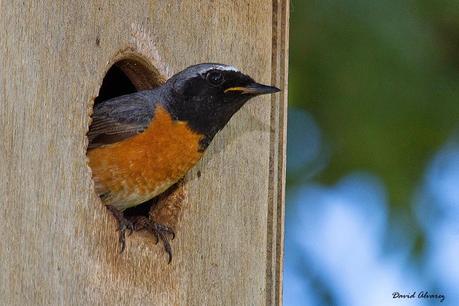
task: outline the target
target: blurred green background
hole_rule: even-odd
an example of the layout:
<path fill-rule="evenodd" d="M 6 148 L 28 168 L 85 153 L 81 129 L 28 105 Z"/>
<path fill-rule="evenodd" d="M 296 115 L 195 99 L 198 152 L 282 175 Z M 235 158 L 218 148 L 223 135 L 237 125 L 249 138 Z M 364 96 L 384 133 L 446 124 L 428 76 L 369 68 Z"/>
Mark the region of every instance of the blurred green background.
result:
<path fill-rule="evenodd" d="M 391 201 L 400 210 L 406 205 L 414 186 L 419 180 L 424 166 L 433 153 L 448 137 L 459 121 L 459 1 L 425 0 L 410 1 L 340 0 L 298 0 L 291 3 L 290 66 L 289 87 L 289 105 L 308 110 L 320 124 L 329 144 L 326 154 L 330 154 L 330 163 L 318 178 L 329 184 L 349 171 L 357 169 L 367 169 L 379 174 L 387 184 Z M 289 185 L 301 182 L 303 168 L 289 173 Z"/>
<path fill-rule="evenodd" d="M 394 0 L 292 0 L 291 4 L 290 35 L 288 157 L 287 186 L 287 223 L 298 222 L 288 216 L 293 209 L 292 194 L 306 186 L 333 186 L 350 173 L 361 171 L 372 175 L 382 182 L 387 206 L 387 227 L 400 227 L 409 240 L 409 261 L 422 263 L 430 244 L 415 208 L 418 204 L 418 194 L 424 187 L 429 165 L 434 157 L 445 144 L 456 143 L 459 117 L 459 1 L 431 0 L 398 1 Z M 389 232 L 380 243 L 382 255 L 393 245 L 395 233 Z M 292 231 L 287 228 L 286 245 L 286 267 L 290 264 L 287 260 L 294 260 L 289 252 L 296 251 L 290 245 Z M 436 279 L 421 272 L 421 277 Z M 457 208 L 459 204 L 453 200 L 453 206 Z M 451 165 L 458 165 L 455 159 Z"/>

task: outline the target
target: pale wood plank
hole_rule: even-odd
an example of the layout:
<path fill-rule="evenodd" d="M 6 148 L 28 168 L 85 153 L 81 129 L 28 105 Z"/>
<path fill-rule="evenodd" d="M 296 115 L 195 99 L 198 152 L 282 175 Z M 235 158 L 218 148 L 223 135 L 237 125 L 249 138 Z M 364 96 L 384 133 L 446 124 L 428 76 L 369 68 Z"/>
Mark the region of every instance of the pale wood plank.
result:
<path fill-rule="evenodd" d="M 280 96 L 258 98 L 242 109 L 216 138 L 203 160 L 185 179 L 187 194 L 173 247 L 175 252 L 173 264 L 168 266 L 160 245 L 155 246 L 148 236 L 136 234 L 129 237 L 126 253 L 120 255 L 117 250 L 115 224 L 94 193 L 85 155 L 86 133 L 92 101 L 97 94 L 105 72 L 121 50 L 129 50 L 142 54 L 166 77 L 191 64 L 206 61 L 232 63 L 264 83 L 274 82 L 286 89 L 288 25 L 288 2 L 279 0 L 273 3 L 261 0 L 221 1 L 99 1 L 48 1 L 0 2 L 0 26 L 4 34 L 0 42 L 0 205 L 3 217 L 0 232 L 0 304 L 20 305 L 70 304 L 245 305 L 280 304 L 284 182 L 286 91 Z"/>

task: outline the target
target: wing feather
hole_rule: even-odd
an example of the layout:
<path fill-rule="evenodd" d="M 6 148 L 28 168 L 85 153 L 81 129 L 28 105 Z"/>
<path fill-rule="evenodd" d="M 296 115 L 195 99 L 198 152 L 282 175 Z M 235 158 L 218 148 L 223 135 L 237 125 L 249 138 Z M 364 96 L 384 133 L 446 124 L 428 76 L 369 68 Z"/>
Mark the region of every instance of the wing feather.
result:
<path fill-rule="evenodd" d="M 118 142 L 131 137 L 144 131 L 148 126 L 153 116 L 155 104 L 159 101 L 159 90 L 150 90 L 148 91 L 143 91 L 114 98 L 95 105 L 91 124 L 87 135 L 89 140 L 88 149 L 93 149 L 101 146 Z"/>

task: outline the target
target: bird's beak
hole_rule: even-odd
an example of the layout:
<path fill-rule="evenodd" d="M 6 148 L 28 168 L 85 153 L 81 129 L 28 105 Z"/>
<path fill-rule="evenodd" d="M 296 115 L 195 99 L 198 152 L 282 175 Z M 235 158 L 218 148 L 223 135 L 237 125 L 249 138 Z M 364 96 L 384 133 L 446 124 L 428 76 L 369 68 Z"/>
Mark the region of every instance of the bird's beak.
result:
<path fill-rule="evenodd" d="M 276 87 L 272 86 L 264 85 L 255 82 L 245 86 L 238 86 L 229 88 L 224 91 L 224 93 L 236 91 L 242 94 L 261 95 L 266 94 L 270 94 L 275 93 L 280 91 L 280 89 Z"/>

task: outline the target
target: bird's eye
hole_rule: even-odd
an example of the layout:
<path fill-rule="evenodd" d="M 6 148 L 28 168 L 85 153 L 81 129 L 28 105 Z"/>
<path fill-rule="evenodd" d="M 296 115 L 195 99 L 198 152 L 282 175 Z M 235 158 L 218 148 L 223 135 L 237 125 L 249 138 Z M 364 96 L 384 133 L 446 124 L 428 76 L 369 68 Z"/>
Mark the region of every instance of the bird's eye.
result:
<path fill-rule="evenodd" d="M 206 78 L 208 82 L 212 85 L 217 86 L 223 83 L 224 79 L 223 75 L 221 72 L 217 71 L 212 71 L 208 73 L 207 72 Z"/>

